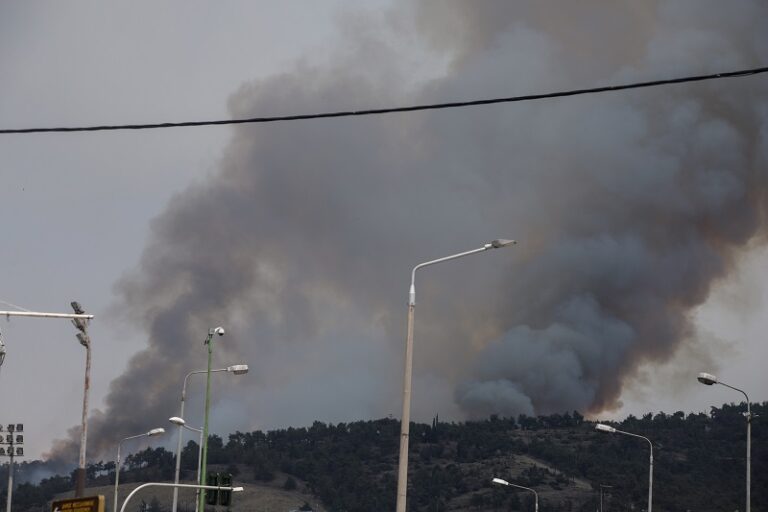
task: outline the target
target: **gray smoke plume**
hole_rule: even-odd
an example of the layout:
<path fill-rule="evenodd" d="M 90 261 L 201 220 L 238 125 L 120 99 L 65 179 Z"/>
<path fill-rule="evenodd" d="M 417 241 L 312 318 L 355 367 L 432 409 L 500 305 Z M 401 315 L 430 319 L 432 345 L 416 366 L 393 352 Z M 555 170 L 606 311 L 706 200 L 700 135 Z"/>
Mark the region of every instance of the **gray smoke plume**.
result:
<path fill-rule="evenodd" d="M 644 362 L 665 361 L 694 334 L 688 312 L 706 299 L 713 284 L 726 276 L 739 249 L 764 230 L 768 128 L 768 99 L 764 78 L 754 77 L 558 100 L 365 118 L 282 123 L 237 128 L 215 176 L 180 193 L 158 219 L 139 268 L 116 286 L 127 309 L 148 329 L 149 345 L 111 385 L 104 419 L 93 419 L 89 439 L 91 453 L 112 447 L 116 438 L 142 431 L 176 412 L 183 374 L 205 366 L 203 340 L 209 326 L 224 325 L 230 334 L 216 341 L 217 365 L 247 361 L 253 369 L 247 378 L 217 380 L 213 429 L 250 428 L 376 417 L 398 412 L 408 280 L 414 264 L 475 247 L 495 237 L 518 238 L 521 245 L 429 268 L 417 276 L 415 417 L 448 411 L 458 418 L 489 414 L 545 413 L 561 410 L 598 411 L 616 406 L 624 384 Z M 765 2 L 668 1 L 648 2 L 473 2 L 440 0 L 389 13 L 387 25 L 348 18 L 348 41 L 327 65 L 302 64 L 291 72 L 241 87 L 229 100 L 233 117 L 244 117 L 502 96 L 760 66 L 768 54 Z M 426 78 L 413 66 L 403 45 L 426 46 L 445 69 Z M 193 422 L 199 422 L 200 394 L 189 405 Z"/>

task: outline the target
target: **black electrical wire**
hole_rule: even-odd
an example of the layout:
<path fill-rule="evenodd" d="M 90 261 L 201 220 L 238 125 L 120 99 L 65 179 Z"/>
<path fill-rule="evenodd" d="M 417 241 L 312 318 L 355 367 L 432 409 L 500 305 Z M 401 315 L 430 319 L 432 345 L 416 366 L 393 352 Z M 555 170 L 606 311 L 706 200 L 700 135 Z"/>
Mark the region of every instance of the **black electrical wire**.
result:
<path fill-rule="evenodd" d="M 768 67 L 736 71 L 634 83 L 529 95 L 444 103 L 416 105 L 411 106 L 295 115 L 205 121 L 171 122 L 144 124 L 105 125 L 72 127 L 51 127 L 8 129 L 0 129 L 0 134 L 19 134 L 57 132 L 77 132 L 152 129 L 256 123 L 268 123 L 272 122 L 377 115 L 393 113 L 443 109 L 527 101 L 642 88 L 719 79 L 749 76 L 768 72 Z"/>

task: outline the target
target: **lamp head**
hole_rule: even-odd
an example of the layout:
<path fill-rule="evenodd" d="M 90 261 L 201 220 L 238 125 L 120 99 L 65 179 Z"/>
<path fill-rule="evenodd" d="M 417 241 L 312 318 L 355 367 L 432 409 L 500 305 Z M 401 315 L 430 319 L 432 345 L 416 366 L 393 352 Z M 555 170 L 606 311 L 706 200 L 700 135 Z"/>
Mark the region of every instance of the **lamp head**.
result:
<path fill-rule="evenodd" d="M 493 248 L 500 248 L 505 247 L 511 245 L 517 244 L 517 241 L 513 240 L 505 239 L 496 239 L 491 241 L 489 245 Z"/>
<path fill-rule="evenodd" d="M 172 417 L 168 420 L 172 423 L 178 426 L 183 426 L 186 424 L 185 420 L 179 417 Z"/>
<path fill-rule="evenodd" d="M 492 481 L 492 483 L 509 486 L 511 484 L 505 480 L 498 478 L 493 478 Z"/>
<path fill-rule="evenodd" d="M 155 428 L 147 432 L 146 436 L 155 436 L 160 435 L 165 433 L 165 429 L 160 427 L 161 428 Z"/>
<path fill-rule="evenodd" d="M 227 367 L 227 372 L 231 372 L 235 375 L 240 375 L 248 373 L 249 368 L 247 364 L 241 364 L 237 365 L 234 365 Z"/>
<path fill-rule="evenodd" d="M 698 374 L 697 380 L 703 384 L 708 385 L 712 385 L 717 383 L 718 382 L 717 377 L 711 374 L 703 372 L 702 372 Z"/>
<path fill-rule="evenodd" d="M 232 492 L 241 492 L 245 489 L 241 486 L 237 487 L 232 488 Z"/>
<path fill-rule="evenodd" d="M 209 334 L 216 334 L 220 336 L 223 336 L 225 333 L 225 329 L 221 326 L 217 326 L 219 327 L 212 328 L 209 332 Z"/>
<path fill-rule="evenodd" d="M 615 428 L 605 424 L 598 424 L 594 427 L 599 431 L 609 433 L 615 433 L 616 429 Z"/>

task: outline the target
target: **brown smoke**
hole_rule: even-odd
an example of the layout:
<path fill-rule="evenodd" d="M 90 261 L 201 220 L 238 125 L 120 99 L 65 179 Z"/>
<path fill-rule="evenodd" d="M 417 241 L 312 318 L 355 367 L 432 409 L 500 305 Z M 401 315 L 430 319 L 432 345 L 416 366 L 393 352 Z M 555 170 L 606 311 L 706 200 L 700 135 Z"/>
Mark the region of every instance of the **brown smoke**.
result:
<path fill-rule="evenodd" d="M 91 453 L 114 446 L 114 440 L 150 427 L 176 413 L 183 374 L 206 364 L 202 341 L 209 327 L 221 324 L 230 332 L 215 345 L 219 365 L 247 361 L 253 369 L 248 378 L 219 380 L 213 428 L 247 428 L 381 416 L 398 411 L 409 270 L 418 262 L 472 248 L 494 237 L 515 237 L 521 245 L 425 270 L 417 282 L 415 413 L 451 410 L 462 415 L 537 413 L 576 409 L 595 411 L 615 406 L 625 381 L 643 362 L 667 360 L 694 333 L 688 315 L 727 274 L 736 253 L 764 227 L 768 130 L 768 100 L 764 78 L 755 77 L 553 101 L 368 118 L 238 127 L 216 175 L 178 195 L 156 222 L 139 269 L 117 285 L 124 303 L 147 328 L 150 346 L 133 358 L 127 371 L 112 382 L 106 405 L 109 423 L 97 417 L 90 426 Z M 399 31 L 412 30 L 451 60 L 444 75 L 419 84 L 399 64 L 402 55 L 387 36 L 354 35 L 328 67 L 299 66 L 292 72 L 243 86 L 229 101 L 233 117 L 243 117 L 498 96 L 759 66 L 768 52 L 768 35 L 759 22 L 768 18 L 765 2 L 617 2 L 473 2 L 440 0 L 394 16 Z M 199 396 L 191 404 L 192 422 L 199 422 Z"/>

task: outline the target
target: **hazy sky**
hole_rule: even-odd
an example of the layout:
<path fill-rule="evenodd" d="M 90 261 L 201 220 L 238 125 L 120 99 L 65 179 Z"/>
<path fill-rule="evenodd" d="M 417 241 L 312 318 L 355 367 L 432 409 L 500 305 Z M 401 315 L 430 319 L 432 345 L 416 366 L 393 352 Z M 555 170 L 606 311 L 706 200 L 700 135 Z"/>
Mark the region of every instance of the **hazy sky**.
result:
<path fill-rule="evenodd" d="M 155 122 L 225 118 L 232 112 L 251 111 L 249 86 L 267 91 L 254 104 L 268 110 L 272 93 L 282 114 L 292 104 L 278 95 L 282 74 L 290 84 L 323 76 L 316 97 L 309 93 L 295 102 L 298 112 L 410 103 L 413 99 L 462 100 L 449 94 L 503 94 L 541 92 L 541 81 L 521 79 L 519 83 L 471 84 L 441 87 L 437 81 L 462 63 L 460 57 L 450 61 L 451 36 L 433 31 L 422 40 L 392 37 L 414 29 L 400 26 L 411 18 L 418 29 L 425 12 L 400 17 L 405 8 L 384 0 L 364 2 L 338 0 L 321 2 L 232 1 L 223 4 L 206 2 L 17 2 L 0 4 L 0 126 L 16 127 Z M 3 223 L 0 282 L 0 299 L 34 310 L 66 312 L 75 298 L 96 318 L 91 327 L 93 354 L 91 407 L 102 410 L 110 382 L 125 371 L 129 358 L 147 346 L 148 327 L 123 315 L 115 283 L 136 270 L 151 237 L 153 221 L 167 210 L 170 201 L 217 180 L 219 167 L 236 149 L 225 150 L 236 132 L 228 126 L 149 131 L 0 136 L 0 218 Z M 389 329 L 373 330 L 368 322 L 345 320 L 322 334 L 353 361 L 369 361 L 370 367 L 345 368 L 329 355 L 310 351 L 304 359 L 294 351 L 288 360 L 267 345 L 264 360 L 283 362 L 285 378 L 272 388 L 255 372 L 238 379 L 238 385 L 218 381 L 219 419 L 211 424 L 215 432 L 306 425 L 316 419 L 340 422 L 399 414 L 401 338 L 392 339 Z M 604 415 L 613 417 L 662 410 L 696 411 L 741 398 L 728 390 L 706 388 L 695 382 L 698 343 L 719 362 L 714 371 L 725 381 L 748 390 L 754 401 L 768 400 L 768 373 L 759 366 L 768 356 L 761 334 L 768 330 L 768 281 L 764 276 L 766 253 L 761 240 L 755 240 L 737 254 L 738 264 L 726 279 L 719 279 L 706 303 L 690 312 L 699 335 L 663 364 L 645 365 L 625 383 L 620 408 Z M 67 321 L 18 318 L 0 322 L 8 356 L 0 371 L 0 423 L 24 422 L 28 457 L 39 457 L 80 420 L 84 353 Z M 328 80 L 322 72 L 347 61 L 341 55 L 358 51 L 372 27 L 382 30 L 370 37 L 391 46 L 384 59 L 354 62 L 363 77 L 377 76 L 389 64 L 402 74 L 382 86 L 382 94 L 335 96 L 324 89 Z M 438 357 L 414 379 L 415 420 L 426 421 L 434 411 L 446 419 L 463 419 L 455 401 L 450 372 L 432 368 L 442 360 Z M 413 231 L 397 250 L 409 264 L 470 248 L 439 236 L 436 253 L 419 244 Z M 682 60 L 656 72 L 640 67 L 648 79 L 709 71 L 712 65 Z M 534 71 L 541 47 L 520 46 L 514 56 Z M 387 297 L 392 310 L 404 312 L 408 275 L 402 274 L 402 293 Z M 190 423 L 199 424 L 200 382 L 192 385 Z M 246 362 L 258 369 L 257 362 L 224 350 L 216 362 L 222 365 Z M 197 370 L 205 366 L 204 329 L 188 346 L 199 354 Z M 249 322 L 235 322 L 221 342 L 249 339 L 251 333 L 237 330 Z M 379 129 L 353 119 L 327 125 L 350 131 Z M 550 81 L 553 88 L 592 86 L 587 76 L 574 85 L 564 78 Z M 493 51 L 479 67 L 478 77 L 492 77 Z M 485 276 L 503 261 L 502 254 L 483 264 Z M 574 49 L 572 59 L 589 67 L 589 55 Z M 370 347 L 351 340 L 360 331 L 370 336 Z M 182 384 L 183 372 L 157 377 Z M 137 421 L 153 428 L 160 417 Z M 450 271 L 433 276 L 443 281 L 453 278 Z M 395 66 L 385 60 L 395 55 L 403 58 Z M 471 273 L 471 263 L 455 269 Z M 260 358 L 259 351 L 248 351 L 247 357 Z M 271 391 L 285 401 L 268 398 Z M 129 412 L 142 419 L 141 409 Z M 314 91 L 311 81 L 302 91 Z"/>

